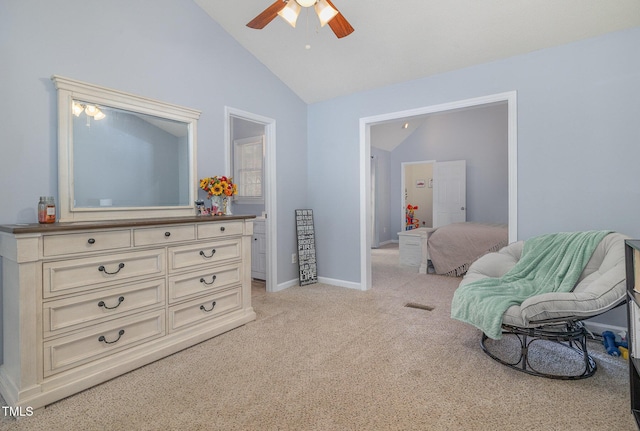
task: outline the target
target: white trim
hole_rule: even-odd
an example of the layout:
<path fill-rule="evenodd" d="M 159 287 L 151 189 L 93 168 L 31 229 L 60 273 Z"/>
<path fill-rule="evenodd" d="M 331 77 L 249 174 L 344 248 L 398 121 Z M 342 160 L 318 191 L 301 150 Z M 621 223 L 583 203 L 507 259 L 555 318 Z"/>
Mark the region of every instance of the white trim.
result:
<path fill-rule="evenodd" d="M 230 120 L 231 116 L 262 124 L 265 126 L 265 134 L 264 138 L 265 152 L 265 161 L 264 172 L 265 184 L 264 193 L 266 218 L 265 222 L 266 238 L 266 246 L 267 250 L 266 257 L 267 272 L 266 277 L 266 288 L 267 292 L 275 292 L 282 289 L 277 284 L 277 209 L 276 183 L 275 179 L 276 171 L 276 121 L 273 119 L 244 111 L 227 106 L 224 107 L 225 122 L 225 156 L 227 169 L 230 170 L 230 155 L 227 146 L 231 139 Z"/>
<path fill-rule="evenodd" d="M 320 283 L 334 286 L 361 290 L 360 283 L 324 277 L 318 277 L 318 282 Z M 298 286 L 300 281 L 297 279 L 293 279 L 283 283 L 279 284 L 274 292 L 284 290 L 291 287 Z M 307 286 L 313 286 L 312 284 Z"/>
<path fill-rule="evenodd" d="M 296 286 L 300 283 L 298 279 L 293 279 L 277 285 L 275 289 L 273 292 L 284 290 L 288 288 Z"/>
<path fill-rule="evenodd" d="M 370 192 L 371 188 L 370 167 L 371 148 L 370 141 L 370 130 L 371 124 L 377 122 L 371 117 L 366 118 L 361 118 L 359 122 L 360 136 L 360 249 L 361 263 L 360 290 L 367 290 L 371 289 L 371 259 L 370 244 L 372 243 L 371 232 L 371 197 Z"/>
<path fill-rule="evenodd" d="M 354 289 L 361 290 L 360 283 L 347 281 L 343 280 L 335 279 L 324 277 L 318 277 L 318 282 L 321 283 L 339 287 L 341 287 Z"/>
<path fill-rule="evenodd" d="M 509 224 L 509 242 L 517 241 L 517 94 L 515 90 L 507 92 L 452 102 L 374 116 L 360 118 L 359 122 L 360 136 L 360 242 L 361 267 L 360 290 L 367 290 L 371 288 L 371 253 L 370 246 L 371 242 L 370 189 L 370 165 L 369 161 L 371 152 L 370 137 L 370 129 L 373 124 L 409 117 L 435 113 L 506 101 L 508 106 L 508 173 L 509 179 L 508 198 Z"/>
<path fill-rule="evenodd" d="M 583 323 L 586 329 L 592 333 L 601 335 L 604 331 L 610 331 L 616 334 L 623 332 L 627 333 L 627 328 L 625 327 L 616 326 L 602 323 L 588 320 L 584 320 Z"/>

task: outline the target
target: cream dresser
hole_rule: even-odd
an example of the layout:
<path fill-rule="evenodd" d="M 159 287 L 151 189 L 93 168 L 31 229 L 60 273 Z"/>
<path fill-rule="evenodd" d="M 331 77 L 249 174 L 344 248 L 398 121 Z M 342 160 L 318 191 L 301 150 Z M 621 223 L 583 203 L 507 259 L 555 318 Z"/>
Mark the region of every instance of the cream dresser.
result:
<path fill-rule="evenodd" d="M 254 320 L 255 314 L 251 305 L 251 246 L 253 230 L 252 216 L 205 216 L 102 222 L 89 222 L 0 226 L 0 245 L 2 284 L 3 363 L 0 367 L 0 390 L 8 405 L 36 409 Z"/>

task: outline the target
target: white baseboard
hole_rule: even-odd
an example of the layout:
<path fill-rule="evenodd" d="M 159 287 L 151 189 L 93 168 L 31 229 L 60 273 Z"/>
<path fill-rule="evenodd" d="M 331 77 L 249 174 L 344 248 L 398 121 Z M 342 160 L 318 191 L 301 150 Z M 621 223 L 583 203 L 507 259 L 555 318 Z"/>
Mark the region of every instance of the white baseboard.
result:
<path fill-rule="evenodd" d="M 276 288 L 272 292 L 276 292 L 298 285 L 299 280 L 297 279 L 293 279 L 283 283 L 277 284 Z"/>
<path fill-rule="evenodd" d="M 318 277 L 318 281 L 321 283 L 327 284 L 340 287 L 350 288 L 358 290 L 362 290 L 361 285 L 362 284 L 358 283 L 324 277 Z"/>
<path fill-rule="evenodd" d="M 583 321 L 585 328 L 591 332 L 595 334 L 601 335 L 604 331 L 610 331 L 616 334 L 627 331 L 627 328 L 625 327 L 616 326 L 587 320 L 588 321 Z"/>
<path fill-rule="evenodd" d="M 356 289 L 361 291 L 361 284 L 359 283 L 352 282 L 324 277 L 318 277 L 318 282 L 335 286 Z M 276 292 L 295 286 L 299 284 L 299 279 L 293 279 L 286 282 L 278 284 L 274 292 Z"/>

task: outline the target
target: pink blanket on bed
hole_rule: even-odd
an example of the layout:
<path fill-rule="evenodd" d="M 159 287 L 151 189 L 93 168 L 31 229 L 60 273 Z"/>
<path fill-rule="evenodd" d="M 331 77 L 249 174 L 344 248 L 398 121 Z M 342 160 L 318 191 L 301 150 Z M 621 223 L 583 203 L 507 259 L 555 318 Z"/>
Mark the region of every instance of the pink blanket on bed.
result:
<path fill-rule="evenodd" d="M 432 262 L 436 273 L 452 276 L 461 276 L 467 271 L 472 262 L 487 253 L 497 251 L 508 244 L 508 230 L 507 225 L 499 224 L 489 224 L 466 222 L 464 223 L 455 223 L 438 228 L 429 238 L 427 243 L 429 257 Z"/>

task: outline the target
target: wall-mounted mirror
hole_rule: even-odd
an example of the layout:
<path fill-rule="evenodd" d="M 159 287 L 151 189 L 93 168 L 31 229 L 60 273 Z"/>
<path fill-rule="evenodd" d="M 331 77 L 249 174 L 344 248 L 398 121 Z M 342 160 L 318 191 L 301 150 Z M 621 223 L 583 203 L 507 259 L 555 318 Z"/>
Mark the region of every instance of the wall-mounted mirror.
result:
<path fill-rule="evenodd" d="M 195 214 L 194 202 L 197 194 L 196 151 L 196 127 L 200 112 L 170 104 L 57 76 L 52 76 L 58 92 L 59 142 L 59 194 L 60 222 L 180 216 Z"/>

